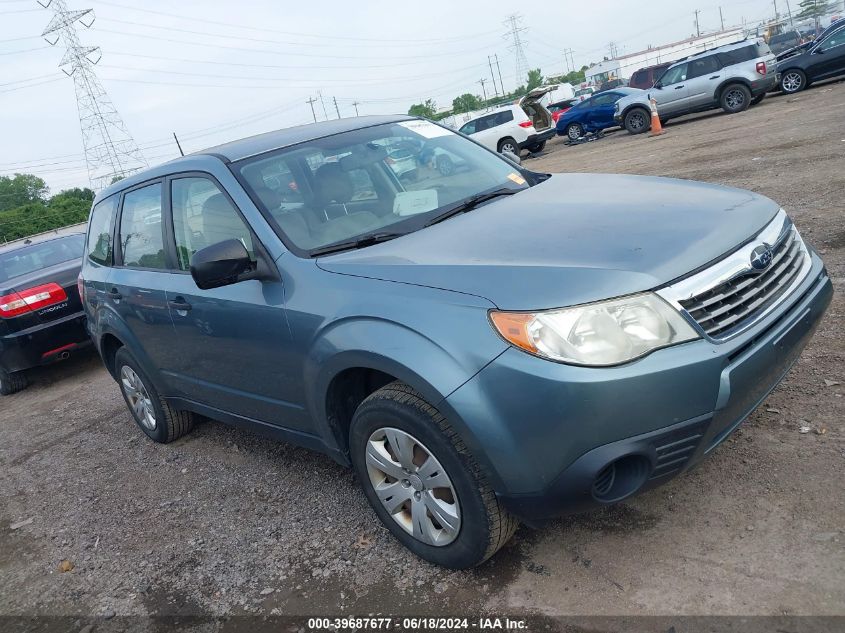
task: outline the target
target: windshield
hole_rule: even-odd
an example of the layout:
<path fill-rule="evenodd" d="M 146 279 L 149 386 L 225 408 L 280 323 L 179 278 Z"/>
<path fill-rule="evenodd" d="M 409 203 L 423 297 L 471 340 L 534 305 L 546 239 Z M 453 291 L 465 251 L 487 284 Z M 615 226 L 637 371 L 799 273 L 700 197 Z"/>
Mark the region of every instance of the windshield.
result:
<path fill-rule="evenodd" d="M 504 188 L 518 191 L 529 186 L 516 166 L 458 134 L 427 121 L 410 120 L 365 128 L 318 139 L 235 163 L 233 167 L 253 199 L 288 240 L 298 249 L 306 252 L 376 234 L 403 234 L 421 229 L 439 215 L 477 195 Z"/>
<path fill-rule="evenodd" d="M 80 233 L 69 236 L 50 240 L 0 254 L 0 282 L 6 281 L 18 277 L 68 261 L 82 258 L 85 236 Z"/>

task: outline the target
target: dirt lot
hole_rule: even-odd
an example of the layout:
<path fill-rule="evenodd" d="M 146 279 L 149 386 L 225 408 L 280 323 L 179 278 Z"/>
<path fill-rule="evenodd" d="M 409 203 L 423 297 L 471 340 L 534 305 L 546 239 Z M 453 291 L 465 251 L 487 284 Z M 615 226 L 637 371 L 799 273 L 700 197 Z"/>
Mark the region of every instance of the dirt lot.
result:
<path fill-rule="evenodd" d="M 709 114 L 671 123 L 662 138 L 632 137 L 619 131 L 600 141 L 571 148 L 555 139 L 542 157 L 525 161 L 528 167 L 554 171 L 608 171 L 674 176 L 751 188 L 780 202 L 793 216 L 803 235 L 823 253 L 838 293 L 818 333 L 786 380 L 728 442 L 698 468 L 661 488 L 605 511 L 564 519 L 540 530 L 521 528 L 509 546 L 485 566 L 470 572 L 447 572 L 416 559 L 381 528 L 350 473 L 325 457 L 214 423 L 203 424 L 185 439 L 165 447 L 146 440 L 131 420 L 116 387 L 94 357 L 82 357 L 36 373 L 32 388 L 0 401 L 3 438 L 0 457 L 0 614 L 196 614 L 459 613 L 476 612 L 562 614 L 845 614 L 845 498 L 842 473 L 845 466 L 845 339 L 842 328 L 845 299 L 845 82 L 819 86 L 795 97 L 774 96 L 739 116 Z M 73 571 L 58 572 L 62 560 L 72 561 Z"/>

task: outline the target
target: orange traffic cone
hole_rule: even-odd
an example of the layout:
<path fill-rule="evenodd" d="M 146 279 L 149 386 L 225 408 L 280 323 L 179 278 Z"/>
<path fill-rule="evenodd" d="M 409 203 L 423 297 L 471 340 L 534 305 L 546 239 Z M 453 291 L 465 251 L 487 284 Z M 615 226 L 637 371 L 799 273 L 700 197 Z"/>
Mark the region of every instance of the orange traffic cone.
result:
<path fill-rule="evenodd" d="M 651 97 L 650 101 L 651 119 L 651 129 L 650 136 L 655 136 L 660 135 L 664 133 L 659 117 L 657 109 L 657 103 L 655 99 Z"/>

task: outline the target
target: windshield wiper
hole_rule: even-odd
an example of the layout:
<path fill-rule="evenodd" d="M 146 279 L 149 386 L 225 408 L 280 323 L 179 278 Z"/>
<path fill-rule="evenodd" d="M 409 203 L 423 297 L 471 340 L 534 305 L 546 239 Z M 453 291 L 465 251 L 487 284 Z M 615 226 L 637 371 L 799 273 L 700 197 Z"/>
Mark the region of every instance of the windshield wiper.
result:
<path fill-rule="evenodd" d="M 472 196 L 429 221 L 425 226 L 430 226 L 443 221 L 454 216 L 471 210 L 483 203 L 498 197 L 513 195 L 523 189 L 502 188 L 496 190 Z"/>
<path fill-rule="evenodd" d="M 406 234 L 403 232 L 378 232 L 365 235 L 355 239 L 330 244 L 310 250 L 310 256 L 316 256 L 325 255 L 346 250 L 359 249 L 375 244 L 391 240 Z"/>

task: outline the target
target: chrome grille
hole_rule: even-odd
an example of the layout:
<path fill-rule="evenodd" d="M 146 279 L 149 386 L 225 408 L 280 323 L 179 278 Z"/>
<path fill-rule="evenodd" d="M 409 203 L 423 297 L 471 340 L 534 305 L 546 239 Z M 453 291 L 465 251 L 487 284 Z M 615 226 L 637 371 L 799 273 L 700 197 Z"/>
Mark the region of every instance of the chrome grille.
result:
<path fill-rule="evenodd" d="M 723 283 L 690 299 L 680 301 L 681 305 L 709 336 L 717 338 L 735 327 L 748 317 L 777 301 L 799 274 L 804 260 L 802 244 L 795 231 L 791 229 L 774 249 L 772 262 L 763 272 L 747 274 Z"/>
<path fill-rule="evenodd" d="M 812 266 L 811 259 L 801 237 L 782 209 L 776 216 L 752 241 L 704 270 L 657 291 L 659 295 L 694 320 L 705 334 L 714 340 L 725 340 L 742 332 L 770 312 L 793 291 L 806 276 Z M 771 263 L 760 272 L 752 267 L 751 260 L 761 245 L 770 246 L 772 253 Z"/>

